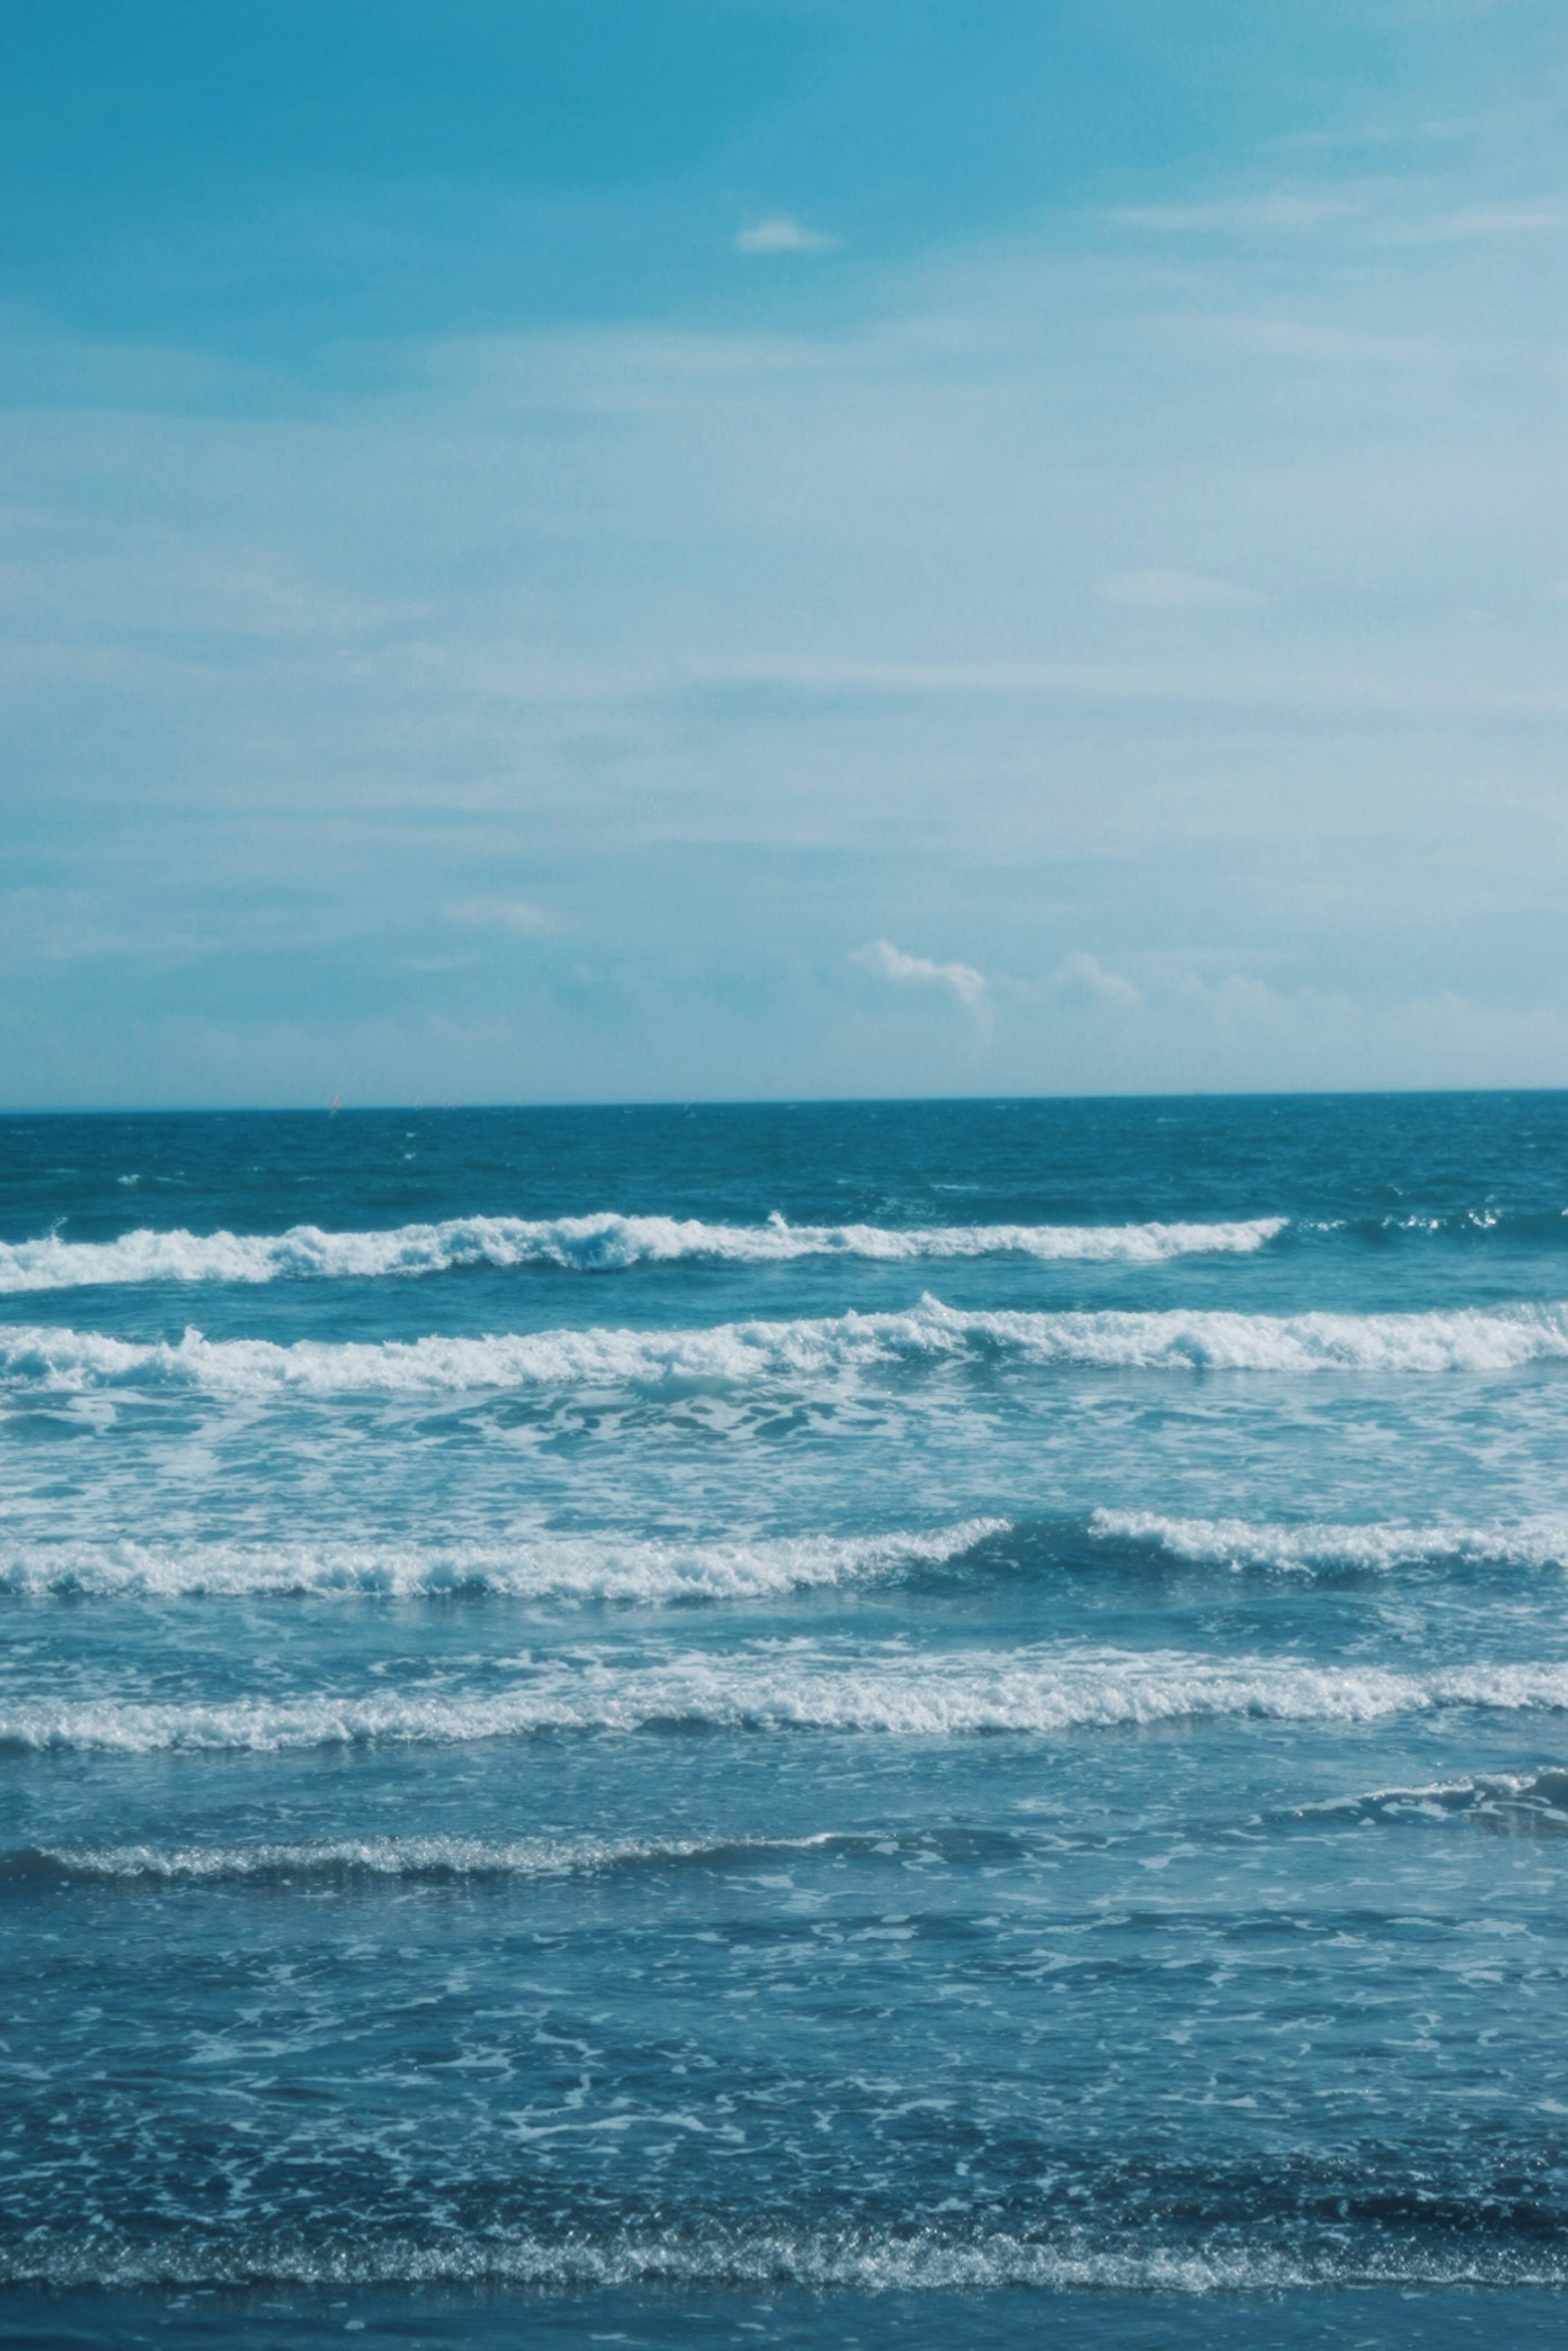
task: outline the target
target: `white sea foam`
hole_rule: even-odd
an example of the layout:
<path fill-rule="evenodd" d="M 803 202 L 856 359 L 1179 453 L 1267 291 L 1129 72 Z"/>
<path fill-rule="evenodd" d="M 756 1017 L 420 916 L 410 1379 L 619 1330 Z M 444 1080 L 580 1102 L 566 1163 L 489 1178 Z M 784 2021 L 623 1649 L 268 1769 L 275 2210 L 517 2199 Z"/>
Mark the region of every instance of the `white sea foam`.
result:
<path fill-rule="evenodd" d="M 703 1861 L 723 1864 L 788 1853 L 800 1853 L 845 1841 L 826 1834 L 790 1839 L 528 1838 L 496 1840 L 444 1835 L 371 1837 L 222 1845 L 89 1845 L 26 1848 L 0 1858 L 0 1877 L 198 1884 L 311 1878 L 429 1879 L 502 1877 L 535 1880 L 602 1874 L 630 1867 Z"/>
<path fill-rule="evenodd" d="M 1433 1562 L 1545 1569 L 1568 1565 L 1568 1518 L 1541 1517 L 1511 1523 L 1410 1522 L 1257 1522 L 1237 1518 L 1178 1518 L 1146 1512 L 1098 1510 L 1091 1520 L 1091 1532 L 1103 1539 L 1145 1544 L 1187 1563 L 1306 1573 L 1341 1570 L 1384 1571 Z"/>
<path fill-rule="evenodd" d="M 37 2230 L 0 2252 L 0 2282 L 63 2287 L 282 2283 L 322 2287 L 408 2284 L 497 2284 L 561 2289 L 740 2285 L 872 2294 L 976 2293 L 1011 2287 L 1194 2295 L 1283 2292 L 1317 2286 L 1560 2286 L 1568 2281 L 1568 2262 L 1550 2246 L 1475 2242 L 1439 2246 L 1381 2222 L 1375 2236 L 1325 2229 L 1293 2248 L 1239 2243 L 1229 2230 L 1211 2242 L 1165 2241 L 1123 2228 L 1109 2238 L 1086 2228 L 1040 2234 L 924 2226 L 896 2235 L 870 2227 L 813 2232 L 696 2221 L 670 2231 L 626 2229 L 596 2240 L 583 2229 L 563 2238 L 496 2229 L 406 2239 L 361 2231 L 350 2238 L 319 2230 L 309 2240 L 247 2231 L 124 2241 L 99 2231 L 55 2236 Z"/>
<path fill-rule="evenodd" d="M 951 1853 L 966 1834 L 937 1829 L 902 1834 L 880 1829 L 866 1831 L 825 1830 L 800 1834 L 685 1838 L 666 1837 L 485 1838 L 441 1834 L 206 1844 L 91 1844 L 23 1847 L 0 1855 L 0 1881 L 205 1884 L 368 1879 L 458 1880 L 494 1878 L 532 1881 L 698 1865 L 719 1868 L 749 1868 L 763 1861 L 821 1853 L 899 1859 L 909 1854 L 926 1860 Z M 986 1841 L 988 1857 L 1006 1841 L 995 1834 Z"/>
<path fill-rule="evenodd" d="M 955 1311 L 928 1295 L 910 1311 L 779 1322 L 747 1321 L 694 1329 L 558 1329 L 534 1333 L 346 1343 L 208 1340 L 192 1327 L 178 1343 L 141 1343 L 94 1332 L 18 1324 L 0 1333 L 0 1381 L 64 1393 L 121 1386 L 171 1386 L 233 1395 L 422 1393 L 570 1386 L 655 1387 L 673 1382 L 817 1381 L 883 1364 L 1002 1360 L 1042 1367 L 1275 1373 L 1500 1373 L 1568 1357 L 1568 1305 L 1559 1302 L 1412 1313 L 1258 1315 L 1222 1311 L 1031 1312 Z"/>
<path fill-rule="evenodd" d="M 1188 1254 L 1255 1252 L 1284 1228 L 1284 1218 L 1096 1226 L 999 1225 L 895 1228 L 862 1224 L 791 1226 L 778 1215 L 762 1226 L 732 1226 L 664 1217 L 602 1213 L 543 1220 L 476 1216 L 377 1231 L 328 1231 L 306 1225 L 272 1237 L 141 1228 L 104 1243 L 68 1241 L 56 1235 L 0 1246 L 0 1294 L 106 1284 L 214 1282 L 255 1284 L 289 1278 L 367 1278 L 431 1274 L 475 1264 L 506 1269 L 541 1264 L 586 1273 L 683 1260 L 765 1265 L 821 1257 L 891 1261 L 1016 1256 L 1048 1261 L 1155 1263 Z"/>
<path fill-rule="evenodd" d="M 0 1550 L 0 1591 L 32 1593 L 244 1596 L 309 1593 L 419 1597 L 476 1590 L 511 1597 L 663 1602 L 690 1598 L 748 1598 L 875 1580 L 921 1566 L 941 1565 L 1009 1529 L 1007 1519 L 977 1518 L 934 1530 L 858 1536 L 808 1535 L 702 1541 L 539 1534 L 505 1544 L 464 1543 L 435 1547 L 363 1543 L 158 1546 L 129 1541 L 108 1545 L 68 1541 Z"/>
<path fill-rule="evenodd" d="M 1568 1768 L 1549 1765 L 1531 1771 L 1475 1774 L 1439 1782 L 1392 1786 L 1302 1804 L 1298 1818 L 1341 1815 L 1364 1816 L 1416 1813 L 1430 1817 L 1469 1816 L 1514 1828 L 1568 1828 Z"/>
<path fill-rule="evenodd" d="M 0 1747 L 143 1754 L 170 1750 L 271 1751 L 392 1741 L 444 1744 L 560 1732 L 631 1733 L 652 1728 L 887 1734 L 917 1738 L 997 1733 L 1047 1735 L 1088 1728 L 1136 1727 L 1190 1719 L 1254 1719 L 1303 1723 L 1357 1724 L 1453 1707 L 1515 1713 L 1568 1708 L 1568 1663 L 1478 1665 L 1417 1675 L 1372 1667 L 1317 1667 L 1291 1659 L 1243 1659 L 1223 1664 L 1174 1653 L 976 1652 L 925 1657 L 896 1651 L 847 1658 L 781 1643 L 717 1656 L 696 1652 L 650 1666 L 624 1666 L 600 1656 L 549 1664 L 503 1690 L 472 1694 L 446 1686 L 210 1702 L 95 1700 L 21 1705 L 0 1711 Z"/>

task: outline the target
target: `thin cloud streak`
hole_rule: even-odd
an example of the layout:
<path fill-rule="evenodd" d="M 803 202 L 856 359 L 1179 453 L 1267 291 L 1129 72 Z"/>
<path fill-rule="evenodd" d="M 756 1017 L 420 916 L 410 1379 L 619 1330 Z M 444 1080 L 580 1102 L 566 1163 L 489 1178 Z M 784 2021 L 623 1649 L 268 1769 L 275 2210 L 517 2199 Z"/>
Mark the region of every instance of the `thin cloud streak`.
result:
<path fill-rule="evenodd" d="M 1247 604 L 1250 600 L 1245 590 L 1226 580 L 1178 570 L 1154 569 L 1116 575 L 1101 582 L 1098 592 L 1106 602 L 1141 609 L 1176 611 L 1228 609 Z"/>
<path fill-rule="evenodd" d="M 733 238 L 733 249 L 741 255 L 764 256 L 815 254 L 835 249 L 841 240 L 811 228 L 789 214 L 773 214 L 741 228 Z"/>
<path fill-rule="evenodd" d="M 529 902 L 477 896 L 448 903 L 442 910 L 449 921 L 465 926 L 501 930 L 517 935 L 536 936 L 558 935 L 571 927 L 561 917 Z"/>

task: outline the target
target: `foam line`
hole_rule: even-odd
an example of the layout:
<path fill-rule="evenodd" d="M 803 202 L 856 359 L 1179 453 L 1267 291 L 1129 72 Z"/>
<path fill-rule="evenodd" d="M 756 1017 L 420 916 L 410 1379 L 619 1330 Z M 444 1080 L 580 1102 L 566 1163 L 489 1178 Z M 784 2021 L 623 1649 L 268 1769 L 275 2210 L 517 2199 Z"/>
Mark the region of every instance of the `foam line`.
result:
<path fill-rule="evenodd" d="M 812 1535 L 691 1542 L 601 1536 L 538 1536 L 503 1545 L 473 1542 L 438 1547 L 363 1543 L 279 1543 L 264 1548 L 229 1543 L 166 1547 L 126 1541 L 112 1545 L 64 1542 L 0 1551 L 0 1591 L 13 1593 L 235 1597 L 313 1593 L 426 1597 L 480 1591 L 504 1596 L 659 1603 L 690 1598 L 747 1598 L 877 1580 L 913 1568 L 945 1564 L 1010 1528 L 1005 1518 L 977 1518 L 936 1530 L 844 1537 Z"/>
<path fill-rule="evenodd" d="M 1519 1828 L 1550 1827 L 1568 1832 L 1568 1771 L 1560 1766 L 1546 1766 L 1531 1771 L 1475 1774 L 1441 1782 L 1396 1786 L 1304 1804 L 1298 1808 L 1297 1818 L 1344 1815 L 1359 1819 L 1406 1814 L 1432 1817 L 1467 1816 Z"/>
<path fill-rule="evenodd" d="M 812 1854 L 898 1863 L 910 1855 L 926 1861 L 1019 1858 L 1030 1852 L 1030 1839 L 1016 1833 L 935 1826 L 913 1831 L 828 1830 L 799 1834 L 697 1838 L 587 1836 L 495 1839 L 435 1834 L 215 1844 L 77 1844 L 20 1847 L 0 1855 L 0 1883 L 173 1885 L 380 1881 L 545 1880 L 695 1865 L 725 1870 Z"/>
<path fill-rule="evenodd" d="M 1097 1510 L 1090 1520 L 1091 1534 L 1103 1541 L 1142 1544 L 1184 1562 L 1311 1573 L 1324 1571 L 1382 1571 L 1436 1563 L 1545 1569 L 1568 1565 L 1568 1518 L 1544 1517 L 1507 1523 L 1435 1522 L 1423 1525 L 1396 1521 L 1348 1524 L 1319 1521 L 1291 1523 L 1166 1516 L 1151 1512 Z"/>
<path fill-rule="evenodd" d="M 721 1865 L 867 1841 L 824 1834 L 790 1839 L 528 1838 L 497 1840 L 436 1835 L 221 1845 L 89 1845 L 22 1848 L 0 1857 L 0 1882 L 167 1884 L 379 1880 L 545 1879 L 607 1874 L 630 1867 L 702 1862 Z"/>
<path fill-rule="evenodd" d="M 601 1656 L 550 1664 L 500 1692 L 467 1693 L 438 1687 L 208 1702 L 99 1700 L 25 1704 L 0 1711 L 0 1748 L 128 1754 L 176 1750 L 275 1751 L 396 1741 L 442 1745 L 550 1733 L 631 1733 L 653 1728 L 755 1732 L 815 1731 L 926 1738 L 995 1733 L 1049 1735 L 1089 1728 L 1136 1727 L 1185 1720 L 1260 1719 L 1345 1725 L 1458 1707 L 1521 1714 L 1568 1708 L 1568 1663 L 1486 1664 L 1422 1674 L 1263 1658 L 1220 1663 L 1175 1653 L 1016 1651 L 920 1656 L 893 1653 L 843 1659 L 789 1644 L 719 1656 L 694 1653 L 652 1666 L 623 1666 Z"/>
<path fill-rule="evenodd" d="M 119 1387 L 172 1387 L 239 1396 L 292 1394 L 398 1394 L 580 1386 L 657 1387 L 671 1383 L 819 1382 L 883 1364 L 982 1362 L 1114 1370 L 1375 1374 L 1502 1373 L 1568 1357 L 1568 1306 L 1559 1302 L 1412 1313 L 1258 1315 L 1222 1311 L 1048 1312 L 957 1311 L 929 1296 L 906 1311 L 779 1322 L 748 1321 L 690 1329 L 559 1329 L 538 1332 L 366 1343 L 209 1341 L 193 1327 L 178 1343 L 141 1343 L 90 1331 L 21 1324 L 0 1333 L 0 1382 L 64 1393 Z"/>
<path fill-rule="evenodd" d="M 984 2292 L 1013 2286 L 1199 2296 L 1330 2287 L 1559 2286 L 1568 2283 L 1568 2259 L 1537 2237 L 1525 2245 L 1436 2244 L 1380 2223 L 1375 2240 L 1339 2229 L 1292 2250 L 1239 2244 L 1229 2230 L 1214 2242 L 1168 2241 L 1121 2229 L 1110 2241 L 1091 2231 L 952 2231 L 934 2224 L 896 2234 L 867 2226 L 817 2232 L 728 2225 L 695 2217 L 685 2228 L 619 2231 L 596 2241 L 584 2228 L 563 2239 L 524 2231 L 401 2238 L 370 2233 L 303 2239 L 236 2231 L 229 2241 L 214 2231 L 139 2243 L 36 2232 L 0 2253 L 0 2283 L 113 2287 L 274 2283 L 329 2287 L 429 2283 L 527 2285 L 549 2289 L 633 2287 L 645 2284 L 785 2286 L 868 2293 Z"/>
<path fill-rule="evenodd" d="M 862 1224 L 791 1226 L 778 1215 L 762 1226 L 733 1226 L 664 1217 L 600 1213 L 539 1221 L 507 1217 L 470 1217 L 376 1231 L 329 1231 L 305 1225 L 271 1237 L 139 1228 L 108 1243 L 67 1241 L 57 1235 L 0 1245 L 0 1294 L 98 1285 L 211 1282 L 254 1284 L 281 1280 L 429 1275 L 476 1264 L 502 1269 L 544 1266 L 581 1272 L 607 1272 L 641 1265 L 689 1261 L 762 1266 L 821 1257 L 889 1262 L 1015 1256 L 1044 1261 L 1157 1263 L 1189 1254 L 1252 1254 L 1285 1228 L 1284 1218 L 1096 1226 L 998 1225 L 896 1228 Z"/>

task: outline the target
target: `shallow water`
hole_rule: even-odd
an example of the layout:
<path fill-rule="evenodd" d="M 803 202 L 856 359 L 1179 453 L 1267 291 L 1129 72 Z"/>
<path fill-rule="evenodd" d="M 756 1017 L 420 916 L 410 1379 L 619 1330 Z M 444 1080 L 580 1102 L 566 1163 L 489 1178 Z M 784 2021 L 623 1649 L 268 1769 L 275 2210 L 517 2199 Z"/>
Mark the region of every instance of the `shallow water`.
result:
<path fill-rule="evenodd" d="M 1568 2271 L 1568 1096 L 12 1120 L 0 1123 L 0 2304 L 26 2341 L 526 2341 L 1142 2342 L 1415 2343 L 1558 2335 Z"/>

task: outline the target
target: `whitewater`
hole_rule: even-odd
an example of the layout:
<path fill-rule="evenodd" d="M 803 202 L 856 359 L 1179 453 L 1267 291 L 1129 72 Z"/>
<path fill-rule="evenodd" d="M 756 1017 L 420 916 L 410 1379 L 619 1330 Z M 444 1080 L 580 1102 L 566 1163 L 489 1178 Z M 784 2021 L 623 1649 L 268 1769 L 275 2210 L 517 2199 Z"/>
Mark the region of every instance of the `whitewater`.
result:
<path fill-rule="evenodd" d="M 591 1272 L 690 1260 L 767 1265 L 823 1256 L 886 1261 L 1018 1256 L 1047 1261 L 1156 1262 L 1187 1254 L 1255 1252 L 1284 1229 L 1285 1218 L 1263 1217 L 1236 1222 L 1084 1227 L 998 1225 L 899 1229 L 869 1225 L 792 1227 L 776 1213 L 761 1225 L 741 1226 L 601 1212 L 545 1220 L 497 1217 L 455 1218 L 382 1231 L 332 1232 L 303 1225 L 275 1236 L 139 1228 L 110 1242 L 68 1242 L 57 1233 L 0 1246 L 0 1294 L 129 1282 L 267 1282 L 281 1279 L 366 1279 L 437 1273 L 478 1265 L 507 1269 L 539 1266 Z"/>
<path fill-rule="evenodd" d="M 1568 2267 L 1568 1097 L 1521 1096 L 8 1119 L 0 1146 L 0 2334 L 40 2346 L 226 2339 L 302 2351 L 355 2334 L 429 2344 L 984 2343 L 1393 2345 L 1556 2340 Z"/>
<path fill-rule="evenodd" d="M 189 1327 L 176 1343 L 134 1343 L 108 1334 L 47 1326 L 15 1326 L 0 1339 L 0 1384 L 69 1391 L 121 1385 L 183 1385 L 220 1394 L 455 1392 L 478 1388 L 649 1385 L 675 1381 L 810 1383 L 885 1364 L 1009 1359 L 1029 1365 L 1159 1371 L 1488 1373 L 1568 1358 L 1568 1306 L 1555 1301 L 1503 1309 L 1402 1314 L 1245 1315 L 1228 1311 L 1029 1313 L 957 1311 L 927 1295 L 908 1311 L 668 1331 L 590 1329 L 324 1344 L 319 1342 L 213 1341 Z"/>
<path fill-rule="evenodd" d="M 630 1671 L 606 1659 L 581 1659 L 496 1695 L 382 1691 L 269 1701 L 141 1704 L 108 1699 L 68 1706 L 0 1708 L 0 1749 L 152 1752 L 172 1749 L 266 1751 L 387 1741 L 444 1745 L 561 1732 L 631 1732 L 657 1728 L 855 1732 L 926 1739 L 988 1733 L 1037 1734 L 1231 1715 L 1291 1721 L 1363 1722 L 1415 1710 L 1464 1707 L 1514 1712 L 1568 1708 L 1568 1662 L 1530 1667 L 1479 1665 L 1423 1677 L 1373 1668 L 1336 1671 L 1244 1657 L 1220 1667 L 1184 1656 L 1037 1656 L 1017 1650 L 950 1661 L 737 1656 L 724 1664 L 693 1655 Z"/>

